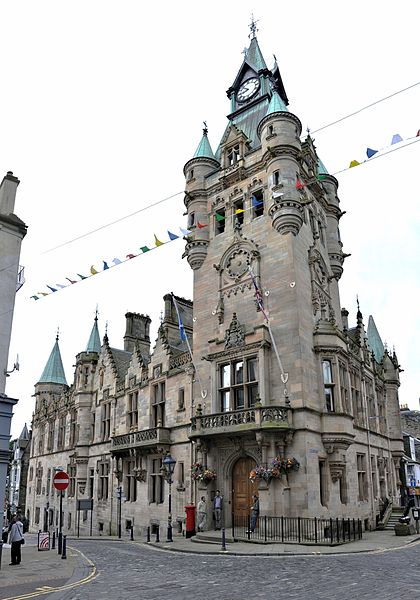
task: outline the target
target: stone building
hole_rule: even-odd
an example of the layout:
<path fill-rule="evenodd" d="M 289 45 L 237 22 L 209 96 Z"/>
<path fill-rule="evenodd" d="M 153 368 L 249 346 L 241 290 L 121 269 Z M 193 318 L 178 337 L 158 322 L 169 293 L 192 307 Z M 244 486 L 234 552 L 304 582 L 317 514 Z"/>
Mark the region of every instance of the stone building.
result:
<path fill-rule="evenodd" d="M 28 470 L 28 447 L 30 439 L 30 435 L 26 423 L 17 439 L 12 440 L 11 458 L 8 479 L 7 499 L 8 503 L 8 517 L 20 511 L 23 516 L 25 513 L 26 489 Z"/>
<path fill-rule="evenodd" d="M 123 487 L 122 525 L 133 525 L 136 533 L 155 523 L 165 524 L 168 508 L 166 483 L 161 461 L 169 451 L 176 461 L 172 494 L 174 520 L 184 518 L 184 506 L 205 494 L 209 507 L 217 487 L 224 497 L 224 524 L 230 527 L 233 515 L 248 514 L 252 492 L 259 491 L 261 514 L 309 517 L 361 517 L 365 527 L 374 527 L 385 497 L 400 502 L 399 462 L 403 452 L 398 402 L 399 368 L 397 357 L 385 350 L 372 317 L 366 331 L 359 306 L 354 327 L 349 327 L 347 311 L 340 305 L 339 284 L 345 257 L 338 227 L 342 212 L 337 194 L 338 182 L 323 166 L 310 136 L 302 140 L 300 120 L 288 108 L 288 100 L 278 66 L 268 69 L 254 33 L 242 64 L 227 94 L 231 103 L 226 130 L 214 154 L 205 128 L 197 150 L 184 167 L 189 231 L 184 254 L 194 272 L 193 303 L 168 294 L 154 352 L 150 352 L 149 316 L 127 312 L 123 350 L 112 348 L 106 334 L 101 346 L 96 319 L 85 351 L 77 355 L 74 382 L 67 386 L 57 344 L 37 385 L 27 503 L 34 529 L 38 528 L 44 510 L 51 526 L 57 524 L 58 499 L 51 484 L 55 468 L 68 471 L 71 480 L 64 502 L 64 527 L 74 532 L 77 499 L 93 498 L 93 525 L 95 532 L 116 533 L 118 517 L 117 487 Z M 195 471 L 209 470 L 209 482 L 191 477 L 191 465 Z M 83 512 L 80 528 L 89 529 L 89 515 Z M 212 527 L 210 508 L 207 522 Z"/>

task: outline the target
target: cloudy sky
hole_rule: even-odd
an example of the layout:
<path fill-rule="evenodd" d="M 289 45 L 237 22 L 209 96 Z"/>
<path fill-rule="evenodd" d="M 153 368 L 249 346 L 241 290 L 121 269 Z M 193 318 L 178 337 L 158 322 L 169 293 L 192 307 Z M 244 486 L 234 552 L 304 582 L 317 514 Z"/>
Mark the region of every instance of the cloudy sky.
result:
<path fill-rule="evenodd" d="M 53 346 L 57 329 L 68 383 L 72 383 L 75 355 L 86 347 L 97 304 L 101 337 L 107 321 L 111 346 L 122 348 L 126 311 L 148 313 L 153 320 L 151 339 L 155 339 L 164 294 L 170 291 L 192 299 L 192 273 L 183 255 L 183 241 L 178 240 L 36 301 L 31 296 L 70 279 L 79 280 L 77 274 L 89 275 L 91 264 L 100 272 L 104 263 L 137 252 L 142 245 L 154 246 L 154 234 L 163 241 L 186 225 L 183 202 L 183 166 L 192 155 L 200 139 L 203 119 L 208 122 L 210 142 L 215 150 L 226 125 L 229 104 L 225 93 L 241 65 L 243 48 L 247 45 L 251 12 L 258 21 L 258 42 L 270 67 L 276 54 L 290 103 L 289 108 L 313 133 L 318 152 L 330 173 L 337 173 L 342 211 L 341 230 L 345 253 L 350 253 L 341 282 L 341 300 L 355 323 L 357 293 L 366 324 L 372 313 L 383 340 L 396 351 L 402 366 L 400 400 L 415 409 L 419 405 L 419 180 L 420 138 L 414 138 L 420 128 L 420 75 L 418 67 L 418 29 L 420 5 L 412 1 L 355 1 L 344 4 L 333 1 L 267 2 L 156 2 L 148 4 L 129 0 L 56 2 L 15 0 L 1 5 L 0 53 L 2 60 L 0 175 L 10 170 L 21 179 L 14 212 L 29 225 L 22 249 L 21 264 L 25 266 L 26 282 L 17 295 L 8 367 L 19 353 L 20 370 L 8 378 L 6 393 L 19 399 L 12 425 L 12 436 L 18 435 L 25 422 L 30 423 L 34 404 L 32 394 Z M 375 159 L 349 170 L 350 160 L 365 161 L 367 148 L 382 149 Z M 360 112 L 362 108 L 406 88 L 389 99 Z M 398 133 L 404 141 L 391 146 L 392 137 Z M 358 114 L 328 127 L 324 127 L 352 113 Z M 172 196 L 169 200 L 141 212 L 146 207 Z"/>

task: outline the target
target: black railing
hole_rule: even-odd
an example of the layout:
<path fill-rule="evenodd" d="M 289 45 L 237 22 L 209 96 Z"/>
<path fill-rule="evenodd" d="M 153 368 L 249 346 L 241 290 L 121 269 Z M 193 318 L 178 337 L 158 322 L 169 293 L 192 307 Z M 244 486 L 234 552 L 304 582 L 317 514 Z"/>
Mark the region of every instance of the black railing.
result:
<path fill-rule="evenodd" d="M 254 529 L 250 516 L 233 515 L 232 526 L 232 533 L 235 540 L 246 540 L 265 543 L 286 543 L 310 545 L 338 545 L 362 539 L 362 524 L 360 519 L 340 518 L 323 518 L 281 517 L 261 516 L 257 519 Z"/>

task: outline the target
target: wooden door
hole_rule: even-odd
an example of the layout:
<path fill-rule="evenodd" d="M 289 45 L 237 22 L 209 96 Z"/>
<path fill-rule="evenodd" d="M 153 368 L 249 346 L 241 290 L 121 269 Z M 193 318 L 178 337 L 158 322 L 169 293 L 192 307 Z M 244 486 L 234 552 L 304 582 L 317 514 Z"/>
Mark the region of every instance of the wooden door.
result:
<path fill-rule="evenodd" d="M 250 508 L 252 504 L 252 495 L 257 492 L 258 487 L 257 483 L 252 483 L 249 477 L 250 471 L 255 468 L 256 464 L 252 458 L 248 457 L 244 457 L 239 459 L 234 465 L 232 475 L 232 487 L 233 509 L 234 515 L 240 517 L 247 517 L 250 512 Z"/>

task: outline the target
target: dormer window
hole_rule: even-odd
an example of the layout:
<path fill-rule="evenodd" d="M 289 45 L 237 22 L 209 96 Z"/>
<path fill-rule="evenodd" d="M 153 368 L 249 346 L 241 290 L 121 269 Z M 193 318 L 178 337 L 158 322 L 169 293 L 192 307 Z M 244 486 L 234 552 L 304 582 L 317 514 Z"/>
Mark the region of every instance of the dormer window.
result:
<path fill-rule="evenodd" d="M 227 151 L 227 160 L 228 166 L 232 166 L 236 164 L 240 157 L 240 149 L 239 144 L 231 148 Z"/>

